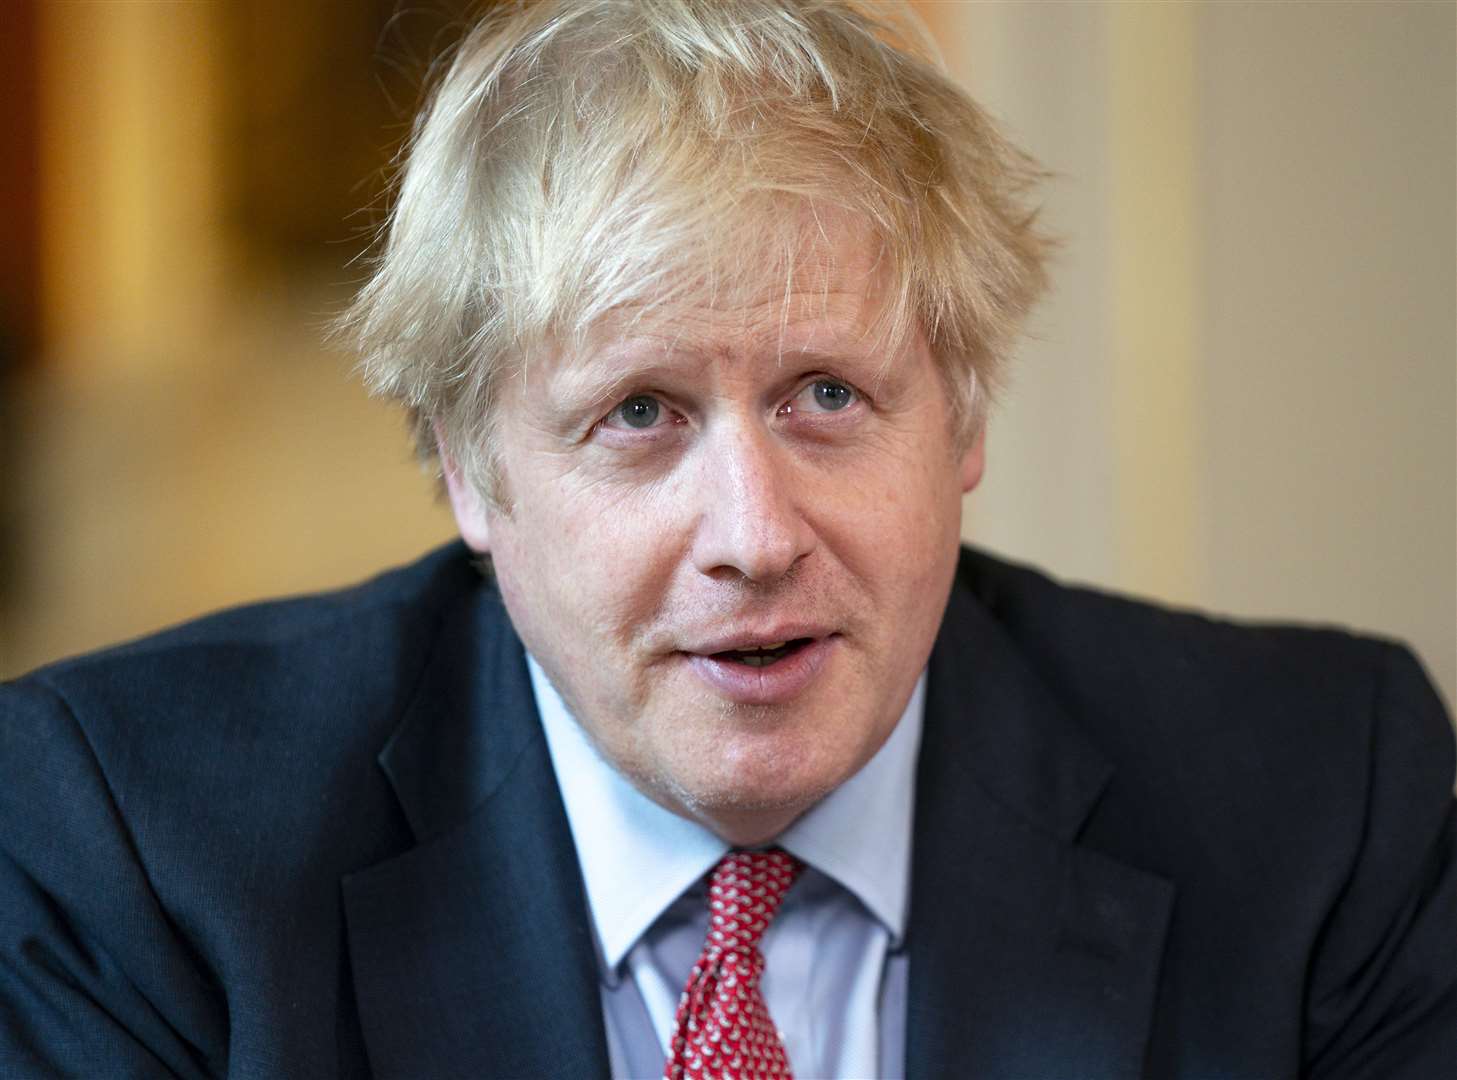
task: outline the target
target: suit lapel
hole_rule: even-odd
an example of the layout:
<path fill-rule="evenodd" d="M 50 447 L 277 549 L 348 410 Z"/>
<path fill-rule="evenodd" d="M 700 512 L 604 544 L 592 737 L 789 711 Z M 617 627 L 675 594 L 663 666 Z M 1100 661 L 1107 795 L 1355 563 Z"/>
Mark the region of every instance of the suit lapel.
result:
<path fill-rule="evenodd" d="M 967 590 L 957 587 L 931 660 L 926 721 L 918 777 L 908 948 L 907 1076 L 1128 1078 L 1141 1072 L 1173 889 L 1168 882 L 1075 845 L 1076 836 L 1111 776 L 1111 769 L 1065 714 L 1010 640 Z"/>
<path fill-rule="evenodd" d="M 355 992 L 372 1070 L 379 1076 L 602 1076 L 607 1058 L 594 948 L 578 866 L 547 749 L 537 720 L 521 647 L 493 591 L 481 586 L 462 598 L 445 616 L 435 647 L 399 729 L 380 757 L 416 838 L 416 848 L 344 879 L 343 891 Z"/>

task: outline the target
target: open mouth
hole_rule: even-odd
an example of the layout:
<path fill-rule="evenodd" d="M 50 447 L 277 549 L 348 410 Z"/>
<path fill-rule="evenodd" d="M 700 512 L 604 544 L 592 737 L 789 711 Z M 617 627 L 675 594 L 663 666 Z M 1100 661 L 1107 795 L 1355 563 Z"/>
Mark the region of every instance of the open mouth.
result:
<path fill-rule="evenodd" d="M 730 650 L 712 654 L 712 659 L 743 664 L 752 667 L 766 667 L 774 664 L 797 651 L 812 642 L 813 638 L 800 638 L 791 640 L 767 644 L 761 647 L 743 650 Z"/>
<path fill-rule="evenodd" d="M 840 634 L 831 630 L 816 632 L 816 628 L 802 626 L 748 632 L 704 643 L 702 652 L 690 651 L 684 654 L 690 670 L 721 698 L 741 704 L 764 705 L 783 705 L 796 699 L 814 683 L 839 648 Z M 788 634 L 809 629 L 809 635 L 760 642 L 755 639 L 777 633 Z M 739 647 L 714 649 L 715 645 L 731 645 Z"/>

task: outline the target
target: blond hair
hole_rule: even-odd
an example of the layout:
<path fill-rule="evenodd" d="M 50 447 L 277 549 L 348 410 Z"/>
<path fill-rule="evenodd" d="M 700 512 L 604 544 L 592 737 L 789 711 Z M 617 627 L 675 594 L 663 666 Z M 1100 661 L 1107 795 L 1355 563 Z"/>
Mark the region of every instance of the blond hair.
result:
<path fill-rule="evenodd" d="M 356 343 L 367 384 L 411 409 L 422 454 L 433 454 L 437 431 L 472 483 L 490 499 L 497 496 L 493 405 L 502 377 L 542 345 L 578 342 L 608 314 L 632 309 L 638 319 L 668 316 L 692 304 L 727 304 L 792 266 L 806 242 L 803 220 L 858 218 L 877 237 L 888 288 L 881 329 L 894 339 L 918 327 L 945 375 L 958 434 L 964 441 L 976 433 L 1020 323 L 1044 285 L 1045 244 L 1023 199 L 1040 172 L 943 73 L 913 21 L 895 5 L 813 0 L 546 0 L 498 6 L 466 36 L 415 127 L 373 275 L 338 325 Z"/>

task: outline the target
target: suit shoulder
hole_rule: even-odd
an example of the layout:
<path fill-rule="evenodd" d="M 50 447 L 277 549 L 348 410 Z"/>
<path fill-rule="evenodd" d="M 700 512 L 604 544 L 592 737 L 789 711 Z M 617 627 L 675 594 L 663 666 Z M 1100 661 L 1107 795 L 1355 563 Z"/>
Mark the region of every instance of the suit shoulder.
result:
<path fill-rule="evenodd" d="M 1303 821 L 1324 839 L 1343 832 L 1333 823 L 1345 820 L 1347 838 L 1359 837 L 1373 783 L 1387 790 L 1423 791 L 1433 807 L 1445 807 L 1453 782 L 1454 745 L 1450 719 L 1417 658 L 1399 643 L 1330 627 L 1234 621 L 1059 583 L 1037 571 L 969 550 L 960 564 L 958 588 L 974 595 L 1080 729 L 1114 766 L 1119 790 L 1139 793 L 1134 802 L 1154 819 L 1179 819 L 1179 806 L 1196 819 L 1219 807 L 1225 827 L 1236 819 L 1249 823 L 1249 835 L 1268 833 L 1276 819 L 1295 829 Z M 1322 807 L 1318 822 L 1293 808 Z"/>
<path fill-rule="evenodd" d="M 324 633 L 335 622 L 370 618 L 410 607 L 427 608 L 445 596 L 471 584 L 476 577 L 462 544 L 449 544 L 410 564 L 388 570 L 357 584 L 323 592 L 265 600 L 216 611 L 136 639 L 51 663 L 29 675 L 47 682 L 62 682 L 113 666 L 219 647 L 261 647 L 290 644 Z"/>
<path fill-rule="evenodd" d="M 155 788 L 155 777 L 175 771 L 179 788 L 205 774 L 188 763 L 228 761 L 239 776 L 294 773 L 298 778 L 331 769 L 367 770 L 413 688 L 446 611 L 474 595 L 481 582 L 463 547 L 453 545 L 355 587 L 324 594 L 255 604 L 219 613 L 126 644 L 49 665 L 0 688 L 0 723 L 12 751 L 18 743 L 90 756 L 118 794 Z"/>
<path fill-rule="evenodd" d="M 1092 587 L 1061 583 L 1038 570 L 971 549 L 963 549 L 957 584 L 970 591 L 1045 676 L 1071 693 L 1087 683 L 1111 690 L 1138 689 L 1153 703 L 1173 704 L 1202 696 L 1228 704 L 1276 701 L 1287 695 L 1340 702 L 1372 701 L 1390 670 L 1400 678 L 1421 674 L 1419 662 L 1398 642 L 1329 625 L 1241 620 L 1139 599 Z"/>
<path fill-rule="evenodd" d="M 351 589 L 225 611 L 129 644 L 45 667 L 0 689 L 0 848 L 31 865 L 55 865 L 66 872 L 52 891 L 85 897 L 96 887 L 88 867 L 138 862 L 173 909 L 244 902 L 245 894 L 227 884 L 242 864 L 259 880 L 276 878 L 277 896 L 342 866 L 352 866 L 402 835 L 403 824 L 376 756 L 400 722 L 441 633 L 458 611 L 473 610 L 483 584 L 463 548 L 451 547 Z M 64 859 L 49 854 L 56 835 L 66 837 Z"/>
<path fill-rule="evenodd" d="M 328 669 L 341 670 L 369 660 L 360 652 L 397 646 L 400 639 L 418 636 L 442 606 L 480 583 L 463 546 L 452 543 L 413 563 L 340 590 L 253 603 L 216 612 L 129 642 L 52 663 L 14 681 L 11 687 L 45 688 L 64 699 L 83 704 L 90 700 L 185 692 L 188 687 L 215 700 L 234 688 L 255 700 L 270 680 L 287 679 L 291 668 L 318 677 Z"/>

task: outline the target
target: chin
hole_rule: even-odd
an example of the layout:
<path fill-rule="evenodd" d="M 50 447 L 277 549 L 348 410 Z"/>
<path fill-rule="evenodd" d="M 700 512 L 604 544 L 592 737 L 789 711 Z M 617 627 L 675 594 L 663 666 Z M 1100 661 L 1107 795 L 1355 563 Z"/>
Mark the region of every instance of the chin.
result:
<path fill-rule="evenodd" d="M 757 761 L 731 770 L 717 769 L 708 775 L 682 776 L 668 786 L 675 800 L 693 818 L 706 823 L 722 834 L 724 822 L 768 822 L 772 825 L 768 835 L 755 837 L 751 842 L 769 839 L 835 789 L 851 771 L 806 769 L 803 757 L 786 760 Z"/>

